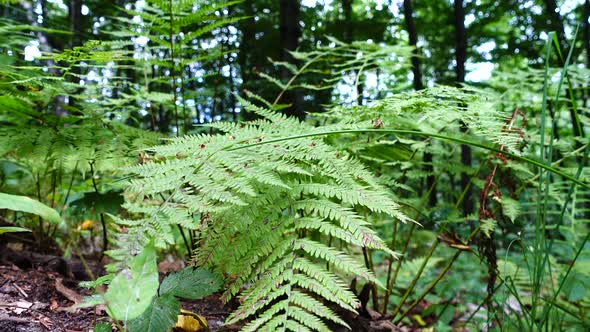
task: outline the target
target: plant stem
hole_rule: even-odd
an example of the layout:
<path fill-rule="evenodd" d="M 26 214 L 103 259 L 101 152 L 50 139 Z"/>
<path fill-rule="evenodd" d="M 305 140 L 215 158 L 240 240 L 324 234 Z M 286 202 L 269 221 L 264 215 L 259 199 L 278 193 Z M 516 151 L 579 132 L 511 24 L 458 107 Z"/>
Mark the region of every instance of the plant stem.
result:
<path fill-rule="evenodd" d="M 108 240 L 106 224 L 104 218 L 103 212 L 99 212 L 99 216 L 101 223 L 102 228 L 103 244 L 103 248 L 101 254 L 101 260 L 105 252 L 108 248 Z M 92 183 L 96 194 L 98 195 L 100 194 L 95 180 L 94 163 L 95 162 L 90 162 L 91 178 Z"/>
<path fill-rule="evenodd" d="M 418 303 L 424 299 L 426 295 L 430 293 L 434 288 L 442 279 L 446 274 L 452 266 L 463 250 L 457 250 L 457 251 L 447 263 L 447 264 L 439 274 L 436 279 L 431 282 L 422 293 L 402 314 L 399 318 L 395 320 L 395 324 L 398 324 L 412 309 L 416 307 Z M 466 240 L 465 243 L 469 243 L 472 238 L 478 233 L 480 228 L 479 227 L 475 228 Z M 394 315 L 398 313 L 394 313 Z"/>
<path fill-rule="evenodd" d="M 330 131 L 316 132 L 298 135 L 276 138 L 253 143 L 236 146 L 231 145 L 226 147 L 225 150 L 230 151 L 245 149 L 261 145 L 274 143 L 304 138 L 340 134 L 368 133 L 373 132 L 425 136 L 469 145 L 494 152 L 500 153 L 516 160 L 524 162 L 541 168 L 569 180 L 582 187 L 590 190 L 590 184 L 581 181 L 568 174 L 536 160 L 520 156 L 510 152 L 504 151 L 502 149 L 463 139 L 439 134 L 412 130 L 392 129 L 347 129 Z"/>
<path fill-rule="evenodd" d="M 434 241 L 430 249 L 425 258 L 418 271 L 412 280 L 412 282 L 403 295 L 399 303 L 394 310 L 392 314 L 394 318 L 398 314 L 402 307 L 405 302 L 413 290 L 421 276 L 429 260 L 432 256 L 437 247 L 440 242 L 438 236 Z"/>

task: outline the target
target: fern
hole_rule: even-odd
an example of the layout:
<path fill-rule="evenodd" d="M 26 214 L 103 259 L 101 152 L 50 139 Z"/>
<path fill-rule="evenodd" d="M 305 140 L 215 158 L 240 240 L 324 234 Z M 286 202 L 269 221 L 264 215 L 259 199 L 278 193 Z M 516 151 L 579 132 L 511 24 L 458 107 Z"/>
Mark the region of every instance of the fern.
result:
<path fill-rule="evenodd" d="M 319 138 L 304 138 L 248 148 L 250 143 L 319 130 L 311 126 L 242 100 L 243 106 L 263 119 L 240 125 L 221 123 L 211 124 L 213 128 L 226 131 L 223 135 L 198 135 L 172 139 L 169 144 L 148 149 L 154 161 L 131 167 L 129 171 L 138 175 L 129 182 L 128 196 L 133 198 L 125 205 L 130 213 L 143 217 L 138 220 L 117 220 L 120 224 L 131 227 L 125 239 L 120 239 L 125 247 L 134 243 L 123 243 L 134 235 L 151 234 L 161 246 L 172 243 L 172 226 L 178 224 L 198 232 L 200 241 L 195 257 L 197 265 L 211 265 L 219 272 L 232 277 L 224 297 L 228 299 L 239 294 L 242 306 L 228 318 L 228 323 L 254 318 L 244 327 L 244 331 L 273 330 L 307 330 L 326 331 L 325 319 L 345 325 L 328 303 L 334 304 L 350 311 L 358 310 L 359 302 L 346 286 L 346 276 L 358 276 L 378 285 L 379 281 L 355 256 L 355 248 L 361 247 L 382 250 L 395 255 L 371 228 L 361 212 L 369 211 L 379 216 L 407 220 L 391 196 L 360 163 L 342 154 Z M 333 238 L 331 246 L 324 244 L 328 238 Z"/>

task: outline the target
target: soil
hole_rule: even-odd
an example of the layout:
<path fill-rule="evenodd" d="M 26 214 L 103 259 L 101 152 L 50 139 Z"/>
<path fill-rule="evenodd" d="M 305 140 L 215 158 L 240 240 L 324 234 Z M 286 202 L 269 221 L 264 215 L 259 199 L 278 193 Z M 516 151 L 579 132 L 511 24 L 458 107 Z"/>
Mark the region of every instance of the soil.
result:
<path fill-rule="evenodd" d="M 2 257 L 0 265 L 0 332 L 44 332 L 48 331 L 79 332 L 91 331 L 98 322 L 109 322 L 108 317 L 104 311 L 99 308 L 86 308 L 72 309 L 71 306 L 80 301 L 82 297 L 91 295 L 92 291 L 79 287 L 80 279 L 75 277 L 81 275 L 75 272 L 79 268 L 76 261 L 65 261 L 59 257 L 32 253 L 12 252 L 7 248 L 2 248 Z M 211 331 L 229 331 L 233 329 L 222 326 L 230 310 L 225 308 L 217 293 L 206 298 L 196 301 L 183 302 L 183 309 L 196 313 L 206 318 Z M 92 270 L 100 269 L 97 263 L 88 262 Z"/>
<path fill-rule="evenodd" d="M 91 280 L 88 271 L 95 276 L 104 275 L 103 266 L 98 261 L 88 259 L 83 262 L 74 258 L 65 261 L 61 256 L 42 254 L 0 245 L 0 332 L 43 332 L 47 331 L 78 332 L 92 331 L 92 327 L 101 322 L 110 322 L 103 308 L 73 308 L 74 305 L 81 302 L 83 297 L 91 295 L 91 290 L 79 287 L 80 281 Z M 211 331 L 238 331 L 241 326 L 223 326 L 225 319 L 239 303 L 232 301 L 226 305 L 220 300 L 220 294 L 215 294 L 196 301 L 182 301 L 182 309 L 204 316 Z M 385 317 L 365 307 L 369 294 L 362 290 L 359 297 L 364 304 L 359 316 L 348 312 L 339 312 L 351 327 L 352 331 L 365 332 L 375 332 L 414 331 L 414 329 L 395 326 Z M 178 270 L 183 267 L 182 261 L 174 260 L 167 263 L 161 262 L 158 267 L 162 278 L 165 273 Z M 332 331 L 349 331 L 341 327 L 331 326 Z M 339 308 L 333 308 L 337 313 Z"/>

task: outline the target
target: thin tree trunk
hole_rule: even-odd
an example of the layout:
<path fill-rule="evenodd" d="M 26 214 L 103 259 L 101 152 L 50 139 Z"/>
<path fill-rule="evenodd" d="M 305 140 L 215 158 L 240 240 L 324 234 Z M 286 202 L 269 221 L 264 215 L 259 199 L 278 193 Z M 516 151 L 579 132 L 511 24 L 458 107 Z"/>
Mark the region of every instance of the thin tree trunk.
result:
<path fill-rule="evenodd" d="M 352 16 L 353 12 L 352 5 L 355 0 L 342 0 L 342 10 L 344 14 L 344 20 L 342 24 L 344 28 L 343 40 L 347 43 L 351 43 L 354 39 L 354 26 Z M 357 97 L 356 99 L 357 105 L 362 105 L 363 101 L 364 83 L 362 77 L 358 77 L 354 80 L 357 81 L 356 88 Z M 356 77 L 356 75 L 362 75 L 361 71 L 354 71 L 353 73 Z"/>
<path fill-rule="evenodd" d="M 82 44 L 81 28 L 82 20 L 82 16 L 81 12 L 82 8 L 82 0 L 70 0 L 69 7 L 70 32 L 72 33 L 70 41 L 70 45 L 72 48 L 78 46 Z"/>
<path fill-rule="evenodd" d="M 255 1 L 244 1 L 241 5 L 243 13 L 247 18 L 242 20 L 238 23 L 241 36 L 238 55 L 237 58 L 240 69 L 239 74 L 242 80 L 241 89 L 248 89 L 251 85 L 253 81 L 257 80 L 257 72 L 259 69 L 261 61 L 257 57 L 255 52 L 256 48 L 256 40 L 255 36 L 256 32 L 256 22 L 255 18 L 256 14 L 256 6 Z M 252 120 L 256 115 L 242 108 L 240 114 L 243 120 Z M 253 92 L 259 93 L 257 90 Z"/>
<path fill-rule="evenodd" d="M 417 33 L 413 15 L 412 0 L 403 0 L 403 10 L 406 28 L 409 36 L 409 43 L 413 48 L 413 55 L 411 59 L 413 76 L 413 85 L 415 90 L 418 91 L 424 89 L 422 78 L 421 64 L 417 47 Z M 429 202 L 430 206 L 435 206 L 437 203 L 437 199 L 435 179 L 433 165 L 432 166 L 433 157 L 431 153 L 425 151 L 423 159 L 425 164 L 425 170 L 428 174 L 426 181 L 426 189 L 433 188 L 429 197 Z"/>
<path fill-rule="evenodd" d="M 460 85 L 465 82 L 465 65 L 467 57 L 467 46 L 466 31 L 464 23 L 465 14 L 463 0 L 454 0 L 455 25 L 456 41 L 456 49 L 455 53 L 456 59 L 456 81 L 458 85 Z M 474 211 L 473 192 L 472 187 L 470 184 L 470 175 L 465 172 L 461 172 L 461 186 L 463 190 L 468 189 L 462 203 L 462 211 L 464 215 L 470 214 Z M 461 145 L 461 158 L 463 166 L 468 168 L 472 166 L 472 157 L 471 148 L 466 145 Z M 461 130 L 466 132 L 467 129 L 463 123 L 461 129 Z"/>
<path fill-rule="evenodd" d="M 299 44 L 300 30 L 299 25 L 300 7 L 299 0 L 280 0 L 280 34 L 281 60 L 289 63 L 296 64 L 295 58 L 288 51 L 295 51 Z M 302 104 L 301 92 L 297 90 L 288 90 L 283 96 L 283 102 L 292 105 L 284 110 L 285 114 L 299 118 L 301 120 L 305 119 L 305 114 L 301 104 Z M 288 69 L 281 67 L 280 75 L 283 81 L 287 81 L 291 78 L 292 74 Z"/>
<path fill-rule="evenodd" d="M 352 13 L 352 2 L 355 0 L 342 0 L 342 7 L 344 15 L 344 28 L 345 26 L 344 33 L 344 41 L 349 43 L 353 40 L 353 36 Z"/>

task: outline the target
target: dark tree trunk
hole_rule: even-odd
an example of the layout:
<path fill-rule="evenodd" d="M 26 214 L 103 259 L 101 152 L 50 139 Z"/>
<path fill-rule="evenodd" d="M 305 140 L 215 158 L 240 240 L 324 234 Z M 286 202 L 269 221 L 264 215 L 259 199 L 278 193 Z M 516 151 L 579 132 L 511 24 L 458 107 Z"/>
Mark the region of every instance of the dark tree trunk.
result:
<path fill-rule="evenodd" d="M 256 12 L 255 1 L 245 1 L 240 5 L 242 13 L 249 18 L 241 20 L 238 24 L 241 35 L 239 49 L 237 60 L 240 68 L 239 74 L 242 80 L 241 89 L 251 89 L 257 79 L 257 73 L 260 67 L 261 62 L 254 51 L 256 48 L 256 19 L 255 21 Z M 243 120 L 251 120 L 255 118 L 255 114 L 242 109 L 240 115 Z M 259 93 L 257 90 L 253 92 Z"/>
<path fill-rule="evenodd" d="M 418 49 L 417 48 L 417 33 L 413 15 L 412 0 L 403 0 L 403 10 L 406 28 L 409 36 L 409 43 L 413 48 L 414 46 L 412 59 L 413 85 L 416 91 L 424 89 L 422 78 L 421 66 Z M 429 198 L 429 205 L 434 207 L 437 203 L 436 184 L 432 162 L 433 162 L 433 157 L 431 153 L 425 151 L 423 158 L 425 165 L 425 170 L 428 174 L 426 181 L 426 191 L 431 190 Z"/>
<path fill-rule="evenodd" d="M 71 37 L 70 42 L 70 47 L 73 48 L 82 45 L 82 16 L 81 12 L 82 6 L 82 0 L 70 0 L 69 7 L 69 16 Z M 67 77 L 69 81 L 78 84 L 80 81 L 81 69 L 79 66 L 78 62 L 68 64 L 71 66 L 70 73 L 71 75 Z M 73 95 L 70 94 L 68 101 L 69 106 L 72 107 L 76 105 L 76 102 Z M 80 87 L 74 95 L 78 95 L 82 90 Z"/>
<path fill-rule="evenodd" d="M 422 80 L 422 76 L 420 60 L 418 51 L 417 46 L 417 34 L 413 14 L 412 0 L 403 0 L 403 8 L 404 16 L 406 27 L 409 37 L 409 42 L 412 47 L 414 47 L 413 51 L 413 55 L 411 60 L 412 64 L 413 80 L 413 85 L 415 90 L 422 90 L 424 87 Z"/>
<path fill-rule="evenodd" d="M 70 42 L 70 46 L 73 47 L 80 46 L 82 43 L 82 30 L 81 32 L 82 16 L 81 12 L 82 8 L 82 0 L 70 0 L 69 7 L 70 33 L 72 33 Z"/>
<path fill-rule="evenodd" d="M 545 5 L 546 13 L 550 20 L 550 24 L 551 24 L 550 28 L 556 32 L 563 53 L 566 47 L 566 41 L 564 25 L 559 13 L 557 4 L 555 0 L 544 0 Z"/>
<path fill-rule="evenodd" d="M 295 60 L 288 51 L 295 51 L 299 44 L 300 29 L 299 24 L 300 5 L 298 0 L 280 0 L 280 34 L 281 60 L 289 63 L 296 64 Z M 301 93 L 296 90 L 288 90 L 284 95 L 281 102 L 292 105 L 284 110 L 285 114 L 296 117 L 302 120 L 306 117 L 302 105 Z M 283 81 L 286 82 L 291 78 L 292 74 L 288 69 L 282 67 L 280 75 Z"/>
<path fill-rule="evenodd" d="M 467 56 L 467 48 L 466 31 L 464 23 L 465 15 L 463 0 L 454 0 L 455 25 L 456 41 L 456 50 L 455 54 L 456 56 L 456 82 L 460 84 L 465 81 L 465 64 Z"/>
<path fill-rule="evenodd" d="M 466 31 L 464 23 L 465 14 L 463 0 L 454 0 L 455 25 L 456 39 L 456 46 L 455 50 L 456 62 L 456 81 L 458 85 L 460 85 L 465 82 L 465 65 L 467 57 L 467 46 Z M 472 187 L 470 184 L 470 175 L 465 172 L 461 172 L 461 186 L 464 191 L 466 187 L 467 190 L 462 203 L 462 211 L 464 215 L 471 214 L 474 210 L 473 192 Z M 464 166 L 469 168 L 472 164 L 472 157 L 471 148 L 466 145 L 461 145 L 461 159 Z M 466 127 L 462 124 L 461 131 L 467 131 Z"/>
<path fill-rule="evenodd" d="M 347 43 L 351 43 L 354 39 L 354 25 L 352 15 L 353 14 L 352 5 L 354 0 L 341 0 L 342 10 L 344 15 L 344 19 L 342 23 L 344 28 L 343 33 L 343 40 Z M 356 87 L 357 98 L 356 101 L 358 105 L 361 105 L 363 101 L 363 96 L 364 86 L 362 77 L 358 77 L 358 83 Z M 356 70 L 353 74 L 357 75 L 359 74 Z"/>
<path fill-rule="evenodd" d="M 353 39 L 353 35 L 352 12 L 352 2 L 355 0 L 342 0 L 342 7 L 344 15 L 344 41 L 348 43 L 350 43 Z"/>

